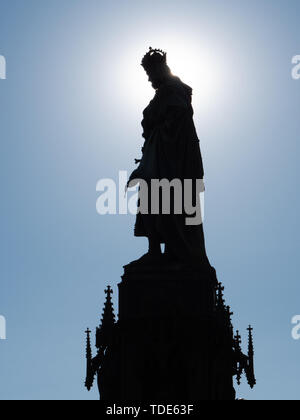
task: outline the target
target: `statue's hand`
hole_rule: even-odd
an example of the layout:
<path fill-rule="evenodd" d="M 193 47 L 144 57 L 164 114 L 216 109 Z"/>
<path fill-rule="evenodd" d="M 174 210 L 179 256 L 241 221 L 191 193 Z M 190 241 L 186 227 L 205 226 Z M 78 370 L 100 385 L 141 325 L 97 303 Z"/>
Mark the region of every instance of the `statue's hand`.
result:
<path fill-rule="evenodd" d="M 130 176 L 129 180 L 126 187 L 126 193 L 128 189 L 128 188 L 132 188 L 139 184 L 139 179 L 141 179 L 141 176 L 139 168 L 135 170 L 134 170 Z"/>

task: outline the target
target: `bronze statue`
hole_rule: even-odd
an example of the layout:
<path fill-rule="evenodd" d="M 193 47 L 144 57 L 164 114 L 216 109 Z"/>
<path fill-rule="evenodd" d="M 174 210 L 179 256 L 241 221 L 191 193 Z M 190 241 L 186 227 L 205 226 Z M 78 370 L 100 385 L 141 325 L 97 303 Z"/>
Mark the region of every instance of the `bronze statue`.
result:
<path fill-rule="evenodd" d="M 179 77 L 173 75 L 167 64 L 166 53 L 160 50 L 150 48 L 149 52 L 143 57 L 142 64 L 156 93 L 153 99 L 144 111 L 142 123 L 144 142 L 142 159 L 135 161 L 140 164 L 130 177 L 128 186 L 134 186 L 137 179 L 143 180 L 148 184 L 149 192 L 147 199 L 149 208 L 148 215 L 138 211 L 135 228 L 135 236 L 149 238 L 149 252 L 137 262 L 151 262 L 161 259 L 161 244 L 165 244 L 164 260 L 185 262 L 203 266 L 209 264 L 206 254 L 202 222 L 192 226 L 186 224 L 186 218 L 185 203 L 182 202 L 183 212 L 177 215 L 171 198 L 170 214 L 163 214 L 161 204 L 158 214 L 151 213 L 150 206 L 153 197 L 150 192 L 152 180 L 180 180 L 182 187 L 182 200 L 185 200 L 185 181 L 190 179 L 192 187 L 191 201 L 190 205 L 200 207 L 199 188 L 199 181 L 203 179 L 204 173 L 199 141 L 193 120 L 192 95 L 192 88 L 182 82 Z"/>
<path fill-rule="evenodd" d="M 255 387 L 253 333 L 249 326 L 248 355 L 242 351 L 240 332 L 234 333 L 231 308 L 225 302 L 223 285 L 218 281 L 215 269 L 211 267 L 206 255 L 202 222 L 196 218 L 196 223 L 188 224 L 187 217 L 193 214 L 185 207 L 186 193 L 189 188 L 185 181 L 190 179 L 192 192 L 189 198 L 197 216 L 197 208 L 200 204 L 198 181 L 203 179 L 204 174 L 199 144 L 193 120 L 192 89 L 171 73 L 167 64 L 165 52 L 151 49 L 144 58 L 142 63 L 156 92 L 154 98 L 145 110 L 142 124 L 145 141 L 142 158 L 137 169 L 131 175 L 127 186 L 139 184 L 139 209 L 135 229 L 135 236 L 146 236 L 149 240 L 149 252 L 139 260 L 125 266 L 122 281 L 119 285 L 119 316 L 116 322 L 112 300 L 112 289 L 108 286 L 101 324 L 96 333 L 97 356 L 93 358 L 91 349 L 90 330 L 87 330 L 87 367 L 86 388 L 90 390 L 97 375 L 101 401 L 162 401 L 232 401 L 236 399 L 233 377 L 237 378 L 238 385 L 244 372 L 251 388 Z M 167 180 L 170 186 L 174 180 L 180 181 L 184 211 L 178 212 L 175 188 L 173 188 L 169 212 L 165 212 L 161 200 L 164 190 L 153 191 L 152 185 L 154 180 Z M 165 253 L 161 254 L 161 243 L 166 245 Z M 152 212 L 145 211 L 145 201 Z M 158 200 L 158 211 L 153 211 Z"/>

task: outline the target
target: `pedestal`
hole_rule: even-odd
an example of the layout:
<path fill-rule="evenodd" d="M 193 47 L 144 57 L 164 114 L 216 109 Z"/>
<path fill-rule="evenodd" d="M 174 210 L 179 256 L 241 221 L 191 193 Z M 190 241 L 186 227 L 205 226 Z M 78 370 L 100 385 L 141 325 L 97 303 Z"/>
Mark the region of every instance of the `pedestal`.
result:
<path fill-rule="evenodd" d="M 120 362 L 120 400 L 157 401 L 168 401 L 235 400 L 232 375 L 233 365 L 231 343 L 228 343 L 228 324 L 219 321 L 216 304 L 216 292 L 218 285 L 215 270 L 211 268 L 190 270 L 174 266 L 147 267 L 131 265 L 125 267 L 125 273 L 119 286 L 119 302 Z"/>
<path fill-rule="evenodd" d="M 190 268 L 180 265 L 163 263 L 149 266 L 142 264 L 131 264 L 125 267 L 125 271 L 119 286 L 119 318 L 116 322 L 112 301 L 112 290 L 109 286 L 105 292 L 107 296 L 101 323 L 96 333 L 96 346 L 98 350 L 96 357 L 92 358 L 90 330 L 87 330 L 87 369 L 86 388 L 90 390 L 97 375 L 101 400 L 120 403 L 129 401 L 157 403 L 194 403 L 200 401 L 234 400 L 236 396 L 232 378 L 236 376 L 239 385 L 244 371 L 251 389 L 256 383 L 254 372 L 254 352 L 251 326 L 249 327 L 248 356 L 241 351 L 241 337 L 238 331 L 234 336 L 230 309 L 225 303 L 222 284 L 217 281 L 215 270 L 209 266 Z"/>

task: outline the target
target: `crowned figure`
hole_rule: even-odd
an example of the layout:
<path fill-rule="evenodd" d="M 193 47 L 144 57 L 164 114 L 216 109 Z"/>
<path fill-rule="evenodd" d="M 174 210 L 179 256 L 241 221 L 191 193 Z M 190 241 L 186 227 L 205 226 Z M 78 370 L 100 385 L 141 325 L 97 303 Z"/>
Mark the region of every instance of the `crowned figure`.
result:
<path fill-rule="evenodd" d="M 151 48 L 141 62 L 156 93 L 144 112 L 142 124 L 144 141 L 142 157 L 137 168 L 129 178 L 128 187 L 139 185 L 139 201 L 134 235 L 149 239 L 149 252 L 138 260 L 125 266 L 122 281 L 118 286 L 119 294 L 118 321 L 115 316 L 112 301 L 112 290 L 109 286 L 105 292 L 107 296 L 102 319 L 96 334 L 97 357 L 93 358 L 91 349 L 90 330 L 87 330 L 87 370 L 86 387 L 90 390 L 97 374 L 100 394 L 102 401 L 142 401 L 223 401 L 236 399 L 233 376 L 240 385 L 243 371 L 251 388 L 255 387 L 253 333 L 249 326 L 248 354 L 243 353 L 239 331 L 234 335 L 231 309 L 225 302 L 223 285 L 218 281 L 215 269 L 210 265 L 206 253 L 201 211 L 200 194 L 204 189 L 203 182 L 204 173 L 199 141 L 193 120 L 192 89 L 171 73 L 164 51 Z M 165 252 L 161 251 L 161 244 L 165 244 Z"/>
<path fill-rule="evenodd" d="M 136 262 L 152 263 L 156 260 L 173 261 L 210 267 L 206 254 L 200 202 L 200 193 L 204 191 L 203 177 L 204 173 L 199 141 L 193 119 L 192 94 L 192 88 L 181 81 L 179 77 L 173 75 L 167 63 L 167 54 L 161 50 L 151 48 L 144 57 L 141 64 L 148 76 L 149 81 L 155 91 L 155 95 L 143 113 L 143 119 L 142 123 L 144 142 L 141 160 L 137 160 L 138 168 L 131 174 L 128 185 L 130 187 L 140 183 L 139 207 L 135 227 L 135 237 L 147 237 L 149 241 L 149 252 Z M 165 189 L 154 190 L 153 185 L 154 180 L 162 186 L 168 181 L 170 185 Z M 163 205 L 166 193 L 169 193 L 170 199 L 169 211 L 165 211 Z M 161 244 L 165 244 L 165 253 L 161 254 Z M 147 188 L 143 188 L 146 183 Z"/>

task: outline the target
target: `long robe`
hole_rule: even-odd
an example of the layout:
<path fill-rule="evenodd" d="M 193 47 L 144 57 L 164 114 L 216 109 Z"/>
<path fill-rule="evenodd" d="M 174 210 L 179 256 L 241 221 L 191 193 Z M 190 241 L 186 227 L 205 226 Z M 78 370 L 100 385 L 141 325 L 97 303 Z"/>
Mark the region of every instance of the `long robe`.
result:
<path fill-rule="evenodd" d="M 193 194 L 193 203 L 196 204 L 196 180 L 203 180 L 204 173 L 199 141 L 193 120 L 192 95 L 192 89 L 181 81 L 178 77 L 173 76 L 157 90 L 155 96 L 143 113 L 142 127 L 145 140 L 141 162 L 133 177 L 145 180 L 150 188 L 151 180 L 155 179 L 159 180 L 166 179 L 170 181 L 180 179 L 183 183 L 185 179 L 193 180 L 194 189 Z M 208 263 L 205 248 L 203 228 L 202 224 L 191 226 L 186 225 L 186 214 L 176 215 L 173 208 L 170 215 L 160 214 L 156 215 L 150 214 L 149 215 L 138 213 L 135 228 L 135 236 L 142 236 L 155 238 L 161 242 L 166 244 L 179 259 L 192 261 L 198 263 Z M 149 207 L 152 198 L 149 193 Z"/>

